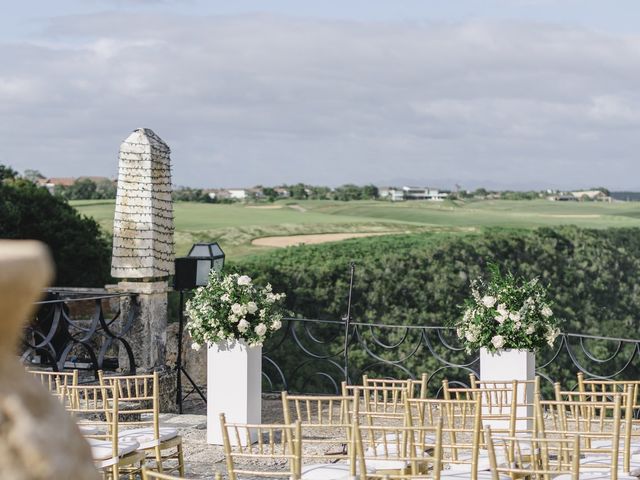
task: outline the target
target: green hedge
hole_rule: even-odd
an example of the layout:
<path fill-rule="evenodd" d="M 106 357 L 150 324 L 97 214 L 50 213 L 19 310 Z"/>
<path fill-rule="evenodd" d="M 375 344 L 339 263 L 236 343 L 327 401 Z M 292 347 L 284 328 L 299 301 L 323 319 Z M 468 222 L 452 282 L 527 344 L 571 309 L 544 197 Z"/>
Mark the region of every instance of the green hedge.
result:
<path fill-rule="evenodd" d="M 522 231 L 501 229 L 489 230 L 479 234 L 456 235 L 428 234 L 366 238 L 330 244 L 289 248 L 244 261 L 234 266 L 261 283 L 271 282 L 275 291 L 287 292 L 287 307 L 295 316 L 339 320 L 346 310 L 349 263 L 356 262 L 356 272 L 352 312 L 354 321 L 410 325 L 443 325 L 460 315 L 459 306 L 469 294 L 469 280 L 487 274 L 487 263 L 497 263 L 504 269 L 527 278 L 538 277 L 549 287 L 551 297 L 555 302 L 554 311 L 563 320 L 562 331 L 637 339 L 640 305 L 640 229 L 614 229 L 602 230 L 562 227 Z M 409 361 L 408 366 L 413 372 L 430 371 L 437 367 L 433 359 L 422 356 Z M 575 376 L 575 369 L 562 360 L 550 367 L 550 374 Z M 355 373 L 367 363 L 364 356 L 355 352 L 352 362 Z M 594 349 L 604 357 L 614 347 L 598 345 Z M 395 358 L 404 351 L 380 352 L 384 358 Z M 280 359 L 286 364 L 285 353 L 285 346 Z"/>

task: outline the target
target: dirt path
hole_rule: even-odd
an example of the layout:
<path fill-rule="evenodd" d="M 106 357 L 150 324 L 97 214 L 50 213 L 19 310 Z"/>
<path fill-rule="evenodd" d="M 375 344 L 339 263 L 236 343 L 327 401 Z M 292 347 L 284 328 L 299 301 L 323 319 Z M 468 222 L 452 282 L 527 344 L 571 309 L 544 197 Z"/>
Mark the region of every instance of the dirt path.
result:
<path fill-rule="evenodd" d="M 281 236 L 263 237 L 252 240 L 252 245 L 257 246 L 279 247 L 280 248 L 304 244 L 316 244 L 339 241 L 354 238 L 395 234 L 403 233 L 405 232 L 373 232 L 351 233 L 337 233 L 315 234 Z"/>

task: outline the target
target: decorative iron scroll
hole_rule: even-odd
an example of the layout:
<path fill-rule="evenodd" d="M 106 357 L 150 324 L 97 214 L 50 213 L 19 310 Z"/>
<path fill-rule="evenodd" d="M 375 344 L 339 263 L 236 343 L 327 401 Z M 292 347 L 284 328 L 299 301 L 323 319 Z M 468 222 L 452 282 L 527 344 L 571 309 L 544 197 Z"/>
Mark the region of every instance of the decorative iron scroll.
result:
<path fill-rule="evenodd" d="M 98 370 L 114 370 L 122 365 L 123 360 L 128 363 L 126 371 L 133 375 L 136 370 L 135 360 L 131 347 L 125 338 L 133 325 L 135 314 L 135 295 L 127 294 L 101 294 L 72 291 L 59 291 L 51 290 L 44 301 L 36 303 L 37 311 L 32 322 L 27 326 L 23 339 L 23 350 L 22 359 L 25 364 L 50 367 L 59 371 L 69 368 L 80 368 L 93 371 L 95 375 Z M 132 307 L 128 309 L 127 318 L 121 318 L 120 301 L 121 297 L 128 297 Z M 113 303 L 118 304 L 113 308 L 106 308 Z"/>
<path fill-rule="evenodd" d="M 437 396 L 442 379 L 446 378 L 455 385 L 468 385 L 470 373 L 479 374 L 479 356 L 477 352 L 468 354 L 460 344 L 453 329 L 447 327 L 394 325 L 352 322 L 348 327 L 341 321 L 300 319 L 288 318 L 279 336 L 269 340 L 263 348 L 263 390 L 273 392 L 284 390 L 308 393 L 339 393 L 341 381 L 358 382 L 362 375 L 392 378 L 415 378 L 426 372 L 431 393 Z M 536 354 L 537 372 L 543 380 L 543 388 L 548 390 L 556 380 L 571 389 L 575 384 L 577 372 L 583 372 L 588 377 L 607 379 L 638 379 L 640 374 L 640 340 L 635 340 L 566 333 L 559 336 L 553 347 L 547 347 Z M 347 373 L 343 365 L 349 365 Z"/>

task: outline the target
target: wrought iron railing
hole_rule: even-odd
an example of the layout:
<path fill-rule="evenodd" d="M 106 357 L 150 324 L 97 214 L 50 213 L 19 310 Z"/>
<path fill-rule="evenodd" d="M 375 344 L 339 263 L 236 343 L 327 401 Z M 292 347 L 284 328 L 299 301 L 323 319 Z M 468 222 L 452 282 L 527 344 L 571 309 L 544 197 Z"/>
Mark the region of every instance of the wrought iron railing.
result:
<path fill-rule="evenodd" d="M 442 379 L 447 378 L 451 383 L 467 385 L 469 373 L 479 374 L 479 357 L 477 352 L 467 353 L 459 342 L 452 328 L 434 326 L 385 325 L 369 323 L 300 319 L 289 318 L 278 335 L 267 342 L 263 349 L 263 390 L 268 391 L 282 391 L 337 393 L 343 380 L 358 381 L 362 374 L 395 378 L 416 378 L 424 372 L 428 374 L 430 390 L 437 395 Z M 598 378 L 637 379 L 640 372 L 640 340 L 565 333 L 558 338 L 553 346 L 541 350 L 536 356 L 537 372 L 544 381 L 543 388 L 549 388 L 554 381 L 560 381 L 570 387 L 576 380 L 576 372 L 584 372 L 586 376 Z"/>
<path fill-rule="evenodd" d="M 61 370 L 72 368 L 80 368 L 96 373 L 99 369 L 110 370 L 120 369 L 129 373 L 135 373 L 136 367 L 133 351 L 126 338 L 133 325 L 135 314 L 135 295 L 127 294 L 110 294 L 100 290 L 90 291 L 70 290 L 48 290 L 45 300 L 36 303 L 37 310 L 33 320 L 27 327 L 23 339 L 22 361 L 28 365 L 46 367 Z M 126 318 L 122 318 L 120 307 L 121 297 L 129 297 L 131 304 Z"/>

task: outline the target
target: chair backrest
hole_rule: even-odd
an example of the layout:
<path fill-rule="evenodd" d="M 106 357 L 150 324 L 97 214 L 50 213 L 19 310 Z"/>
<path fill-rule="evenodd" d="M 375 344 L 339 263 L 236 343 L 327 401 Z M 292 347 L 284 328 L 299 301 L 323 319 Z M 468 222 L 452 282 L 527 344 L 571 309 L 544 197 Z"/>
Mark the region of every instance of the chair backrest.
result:
<path fill-rule="evenodd" d="M 358 418 L 357 409 L 358 405 L 353 396 L 297 395 L 292 395 L 285 391 L 281 393 L 284 423 L 289 425 L 299 420 L 301 427 L 302 443 L 305 448 L 302 450 L 303 461 L 324 462 L 351 459 L 347 446 L 352 443 L 353 422 Z"/>
<path fill-rule="evenodd" d="M 78 385 L 78 370 L 76 369 L 69 372 L 63 372 L 44 370 L 39 370 L 27 369 L 28 372 L 39 380 L 50 392 L 59 394 L 59 390 L 61 386 L 74 386 Z"/>
<path fill-rule="evenodd" d="M 597 392 L 595 391 L 615 393 L 613 392 L 624 393 L 628 390 L 632 390 L 632 407 L 635 413 L 640 407 L 640 380 L 617 380 L 590 378 L 586 379 L 584 373 L 580 372 L 577 374 L 578 386 L 578 390 L 582 392 Z"/>
<path fill-rule="evenodd" d="M 228 423 L 224 414 L 220 414 L 220 421 L 222 432 L 223 442 L 229 480 L 237 480 L 238 476 L 255 477 L 297 479 L 301 477 L 301 429 L 300 422 L 296 421 L 292 424 L 258 424 L 260 425 Z M 280 468 L 283 462 L 287 464 L 287 469 Z"/>
<path fill-rule="evenodd" d="M 392 470 L 399 474 L 424 475 L 430 466 L 437 474 L 442 468 L 442 418 L 439 418 L 433 426 L 395 426 L 363 425 L 354 424 L 355 448 L 361 472 L 367 472 L 367 463 L 376 469 L 387 470 Z"/>
<path fill-rule="evenodd" d="M 592 399 L 586 399 L 575 392 L 572 393 L 577 394 L 577 399 L 564 397 L 562 400 L 546 401 L 539 400 L 539 395 L 536 400 L 536 414 L 538 418 L 537 424 L 538 428 L 537 435 L 541 437 L 566 439 L 578 435 L 580 442 L 580 454 L 588 458 L 580 462 L 580 471 L 598 470 L 602 471 L 603 467 L 610 468 L 609 473 L 615 480 L 618 470 L 623 396 L 619 394 L 613 395 L 612 400 Z M 629 459 L 624 457 L 623 465 L 628 472 Z M 597 418 L 592 415 L 597 411 Z"/>
<path fill-rule="evenodd" d="M 422 373 L 419 379 L 405 379 L 401 380 L 397 379 L 377 378 L 371 378 L 365 374 L 362 378 L 362 386 L 369 387 L 378 387 L 382 389 L 391 389 L 392 391 L 397 387 L 406 389 L 409 398 L 427 398 L 427 391 L 428 373 Z"/>
<path fill-rule="evenodd" d="M 434 427 L 442 420 L 442 436 L 441 445 L 442 457 L 441 464 L 443 468 L 447 466 L 457 469 L 462 465 L 468 466 L 472 479 L 477 475 L 477 471 L 481 432 L 481 404 L 480 397 L 468 400 L 444 399 L 406 399 L 406 406 L 408 426 L 419 427 Z"/>
<path fill-rule="evenodd" d="M 525 477 L 534 480 L 542 479 L 546 480 L 561 475 L 567 475 L 573 480 L 578 480 L 580 472 L 580 440 L 578 434 L 567 437 L 549 438 L 536 435 L 531 437 L 515 436 L 506 436 L 501 433 L 494 433 L 489 425 L 484 428 L 484 441 L 487 446 L 492 480 L 498 480 L 506 475 L 512 478 L 520 478 Z"/>
<path fill-rule="evenodd" d="M 99 378 L 100 384 L 117 390 L 119 406 L 119 423 L 121 431 L 131 428 L 153 428 L 155 439 L 160 439 L 159 424 L 159 382 L 158 373 L 122 376 L 118 375 L 108 376 L 99 370 Z"/>
<path fill-rule="evenodd" d="M 405 399 L 409 397 L 408 391 L 406 386 L 389 385 L 349 385 L 344 382 L 342 384 L 342 396 L 352 396 L 356 404 L 356 408 L 361 422 L 363 421 L 370 425 L 383 423 L 387 424 L 392 423 L 398 425 L 404 425 L 405 421 Z"/>
<path fill-rule="evenodd" d="M 75 419 L 85 437 L 110 442 L 111 446 L 111 458 L 103 460 L 99 468 L 110 466 L 118 461 L 119 457 L 118 446 L 118 392 L 116 388 L 99 385 L 83 385 L 79 386 L 61 386 L 61 397 L 66 409 Z"/>

